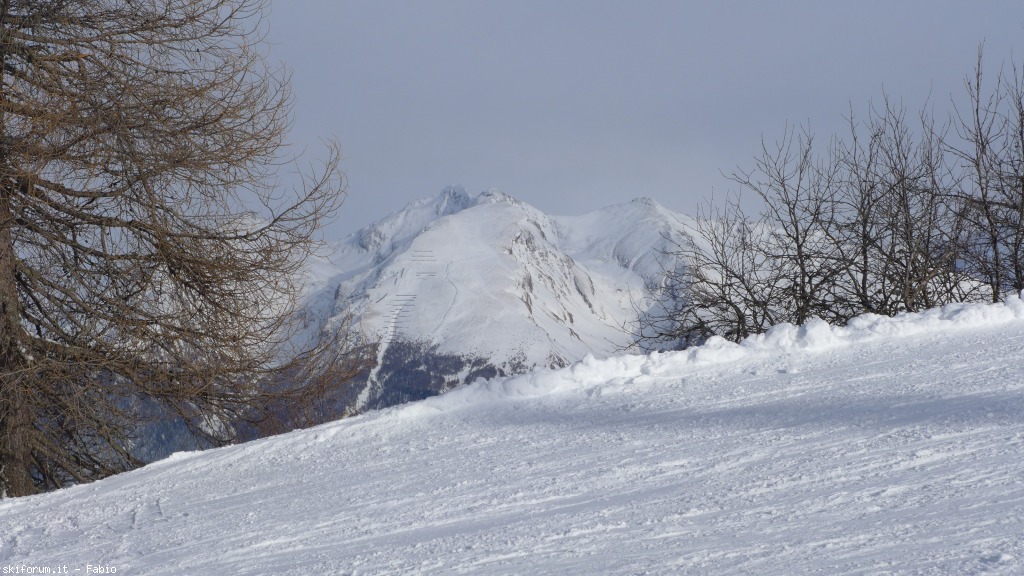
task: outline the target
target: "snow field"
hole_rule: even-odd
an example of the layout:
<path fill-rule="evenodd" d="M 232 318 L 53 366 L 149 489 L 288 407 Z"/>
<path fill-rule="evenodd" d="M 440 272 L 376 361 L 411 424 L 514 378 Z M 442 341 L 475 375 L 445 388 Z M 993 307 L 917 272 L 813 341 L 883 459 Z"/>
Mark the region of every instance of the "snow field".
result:
<path fill-rule="evenodd" d="M 814 321 L 803 327 L 783 326 L 738 345 L 719 340 L 686 352 L 585 360 L 568 368 L 482 382 L 434 398 L 254 443 L 201 453 L 179 454 L 138 471 L 50 494 L 0 502 L 0 565 L 108 565 L 125 574 L 936 574 L 1018 574 L 1024 570 L 1024 304 L 1013 298 L 1005 304 L 955 306 L 896 318 L 860 317 L 841 329 Z"/>

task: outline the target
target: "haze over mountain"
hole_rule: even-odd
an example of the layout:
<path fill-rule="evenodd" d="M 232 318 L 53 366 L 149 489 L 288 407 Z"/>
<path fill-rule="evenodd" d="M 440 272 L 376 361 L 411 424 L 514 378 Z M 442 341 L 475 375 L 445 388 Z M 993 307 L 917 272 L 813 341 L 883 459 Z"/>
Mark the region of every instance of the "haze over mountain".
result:
<path fill-rule="evenodd" d="M 330 259 L 331 264 L 316 272 L 318 279 L 306 313 L 308 323 L 328 331 L 337 329 L 345 315 L 352 314 L 370 341 L 379 341 L 378 362 L 352 408 L 363 410 L 423 398 L 477 378 L 522 373 L 538 367 L 560 368 L 589 354 L 610 355 L 630 344 L 630 334 L 622 329 L 636 317 L 636 307 L 646 305 L 644 283 L 657 280 L 664 266 L 675 266 L 674 259 L 663 254 L 688 220 L 646 198 L 576 216 L 551 216 L 500 192 L 490 190 L 474 197 L 453 186 L 432 197 L 417 201 L 346 238 Z"/>

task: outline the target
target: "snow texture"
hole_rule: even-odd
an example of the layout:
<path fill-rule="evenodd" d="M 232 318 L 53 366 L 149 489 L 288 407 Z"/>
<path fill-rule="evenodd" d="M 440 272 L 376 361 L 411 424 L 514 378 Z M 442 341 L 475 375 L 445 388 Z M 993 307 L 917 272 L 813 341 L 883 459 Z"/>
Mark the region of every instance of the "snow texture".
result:
<path fill-rule="evenodd" d="M 1014 297 L 1004 304 L 955 306 L 892 318 L 865 315 L 840 328 L 813 321 L 802 327 L 784 325 L 737 345 L 720 340 L 684 352 L 585 359 L 567 368 L 473 383 L 444 395 L 257 442 L 200 453 L 182 453 L 134 472 L 58 492 L 0 502 L 0 567 L 88 567 L 114 567 L 119 574 L 699 574 L 1021 574 L 1024 569 L 1024 305 Z"/>

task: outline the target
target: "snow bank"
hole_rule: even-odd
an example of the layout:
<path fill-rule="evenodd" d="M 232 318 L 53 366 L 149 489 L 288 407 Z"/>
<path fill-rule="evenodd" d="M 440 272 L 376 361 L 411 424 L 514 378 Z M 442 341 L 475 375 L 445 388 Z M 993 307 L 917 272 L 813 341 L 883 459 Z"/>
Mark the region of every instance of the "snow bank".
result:
<path fill-rule="evenodd" d="M 1024 303 L 1018 295 L 1007 297 L 1005 302 L 990 304 L 953 304 L 916 313 L 905 313 L 892 317 L 871 314 L 867 314 L 851 319 L 845 327 L 834 327 L 819 319 L 812 320 L 801 327 L 786 323 L 773 327 L 764 334 L 752 336 L 740 343 L 739 347 L 766 352 L 786 352 L 803 349 L 810 350 L 821 350 L 888 337 L 904 338 L 943 331 L 952 331 L 983 326 L 992 326 L 1017 320 L 1024 319 Z"/>
<path fill-rule="evenodd" d="M 680 377 L 700 368 L 744 361 L 757 361 L 769 357 L 796 353 L 802 351 L 820 351 L 888 338 L 911 338 L 929 334 L 945 333 L 982 326 L 992 326 L 1024 319 L 1024 303 L 1019 296 L 1009 296 L 1005 302 L 990 304 L 953 304 L 916 313 L 906 313 L 891 317 L 867 314 L 851 319 L 846 327 L 833 326 L 816 318 L 801 326 L 785 323 L 772 327 L 766 333 L 752 336 L 737 344 L 715 336 L 703 345 L 677 352 L 654 352 L 648 355 L 626 356 L 597 359 L 592 355 L 564 369 L 535 371 L 524 375 L 480 381 L 445 394 L 399 409 L 404 417 L 463 409 L 481 404 L 567 393 L 591 393 L 597 388 L 618 387 L 653 381 L 657 378 Z"/>

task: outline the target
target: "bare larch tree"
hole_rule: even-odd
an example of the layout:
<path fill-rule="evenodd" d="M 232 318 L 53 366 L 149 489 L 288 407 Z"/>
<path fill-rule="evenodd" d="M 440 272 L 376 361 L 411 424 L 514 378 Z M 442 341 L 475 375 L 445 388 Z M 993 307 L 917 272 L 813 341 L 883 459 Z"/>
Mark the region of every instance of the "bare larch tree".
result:
<path fill-rule="evenodd" d="M 291 120 L 287 71 L 269 66 L 262 46 L 264 0 L 0 0 L 0 493 L 13 496 L 96 479 L 137 465 L 131 435 L 145 415 L 176 418 L 215 444 L 232 439 L 232 422 L 257 415 L 296 385 L 265 387 L 268 376 L 297 370 L 290 360 L 288 318 L 296 302 L 298 273 L 316 244 L 315 233 L 341 202 L 343 183 L 335 144 L 329 144 L 329 158 L 300 185 L 283 189 L 274 178 L 286 163 L 283 138 Z"/>

